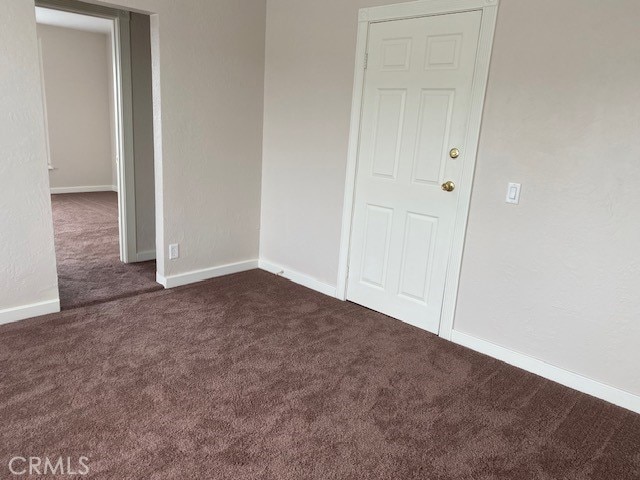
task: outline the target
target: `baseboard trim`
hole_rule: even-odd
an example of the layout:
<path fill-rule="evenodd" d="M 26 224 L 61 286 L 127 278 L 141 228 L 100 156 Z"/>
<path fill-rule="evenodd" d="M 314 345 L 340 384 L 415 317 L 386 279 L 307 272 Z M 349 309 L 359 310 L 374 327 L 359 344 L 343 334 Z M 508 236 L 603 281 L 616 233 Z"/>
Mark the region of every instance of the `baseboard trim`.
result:
<path fill-rule="evenodd" d="M 53 187 L 49 190 L 51 194 L 57 194 L 80 193 L 109 192 L 117 192 L 117 187 L 112 185 L 105 185 L 101 186 L 89 186 L 67 187 Z"/>
<path fill-rule="evenodd" d="M 295 283 L 299 284 L 323 294 L 333 297 L 337 297 L 337 288 L 333 286 L 324 283 L 304 274 L 288 269 L 276 265 L 267 261 L 261 260 L 259 262 L 259 268 L 268 272 L 281 276 L 290 280 Z"/>
<path fill-rule="evenodd" d="M 191 284 L 231 274 L 238 273 L 259 268 L 257 259 L 248 261 L 231 264 L 199 270 L 181 274 L 165 277 L 159 274 L 156 275 L 156 281 L 168 289 Z"/>
<path fill-rule="evenodd" d="M 527 355 L 506 348 L 482 339 L 454 330 L 451 337 L 452 342 L 498 359 L 517 367 L 586 394 L 596 397 L 636 413 L 640 413 L 640 397 L 629 392 L 613 387 L 553 365 Z"/>
<path fill-rule="evenodd" d="M 22 320 L 34 317 L 60 312 L 60 303 L 59 299 L 49 301 L 36 303 L 0 310 L 0 325 L 11 323 Z"/>
<path fill-rule="evenodd" d="M 156 253 L 155 249 L 150 251 L 138 252 L 136 255 L 136 262 L 144 262 L 154 260 L 156 259 Z"/>

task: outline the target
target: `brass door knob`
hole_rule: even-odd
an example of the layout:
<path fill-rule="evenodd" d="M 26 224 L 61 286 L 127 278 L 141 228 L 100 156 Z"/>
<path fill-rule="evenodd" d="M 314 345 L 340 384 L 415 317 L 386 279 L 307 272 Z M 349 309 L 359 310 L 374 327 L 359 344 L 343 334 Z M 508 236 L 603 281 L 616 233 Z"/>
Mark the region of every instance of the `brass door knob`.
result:
<path fill-rule="evenodd" d="M 445 192 L 450 192 L 454 191 L 456 187 L 455 183 L 451 181 L 447 181 L 446 183 L 442 184 L 442 190 L 447 191 Z"/>
<path fill-rule="evenodd" d="M 460 151 L 458 148 L 455 148 L 451 149 L 449 154 L 452 159 L 457 159 L 460 155 Z"/>

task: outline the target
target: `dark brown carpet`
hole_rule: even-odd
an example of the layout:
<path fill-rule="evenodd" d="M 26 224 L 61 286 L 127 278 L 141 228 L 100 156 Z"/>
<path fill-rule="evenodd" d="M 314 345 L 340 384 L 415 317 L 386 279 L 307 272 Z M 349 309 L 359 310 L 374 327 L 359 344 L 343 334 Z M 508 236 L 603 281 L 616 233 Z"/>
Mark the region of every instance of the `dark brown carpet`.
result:
<path fill-rule="evenodd" d="M 452 344 L 400 322 L 352 304 L 340 302 L 261 271 L 252 271 L 170 291 L 155 292 L 0 327 L 0 478 L 7 478 L 6 462 L 12 455 L 89 456 L 92 478 L 129 479 L 431 479 L 588 479 L 619 480 L 640 478 L 640 416 Z"/>
<path fill-rule="evenodd" d="M 64 194 L 52 195 L 52 201 L 60 299 L 62 309 L 66 309 L 89 305 L 124 297 L 161 289 L 160 285 L 155 282 L 156 261 L 124 265 L 119 258 L 119 244 L 117 194 L 113 192 L 95 193 Z"/>

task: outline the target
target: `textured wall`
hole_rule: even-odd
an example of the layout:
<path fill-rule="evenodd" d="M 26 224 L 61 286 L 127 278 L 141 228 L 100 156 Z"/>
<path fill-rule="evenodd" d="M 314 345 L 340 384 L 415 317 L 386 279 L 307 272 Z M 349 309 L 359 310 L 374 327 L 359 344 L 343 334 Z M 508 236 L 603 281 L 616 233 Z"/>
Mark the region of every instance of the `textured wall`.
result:
<path fill-rule="evenodd" d="M 382 0 L 329 0 L 318 2 L 307 0 L 268 0 L 265 81 L 265 107 L 260 258 L 305 274 L 330 285 L 336 285 L 347 151 L 354 71 L 357 17 L 359 8 L 394 3 Z"/>
<path fill-rule="evenodd" d="M 574 0 L 552 1 L 503 0 L 498 22 L 462 278 L 455 328 L 639 395 L 640 333 L 638 287 L 640 283 L 640 230 L 636 211 L 640 201 L 640 142 L 640 88 L 640 45 L 637 40 L 640 6 L 636 0 Z M 335 286 L 336 282 L 355 50 L 357 8 L 384 3 L 361 0 L 268 0 L 261 257 Z M 515 207 L 504 204 L 507 181 L 523 182 L 522 205 Z"/>
<path fill-rule="evenodd" d="M 640 174 L 640 44 L 636 35 L 640 17 L 640 3 L 634 0 L 617 0 L 609 2 L 574 0 L 529 2 L 503 1 L 498 24 L 462 275 L 455 328 L 640 395 L 640 295 L 640 223 L 638 217 Z M 517 208 L 504 204 L 507 181 L 523 182 L 522 204 Z"/>
<path fill-rule="evenodd" d="M 111 110 L 109 94 L 111 66 L 107 59 L 109 35 L 39 24 L 36 31 L 41 41 L 42 61 L 46 95 L 51 161 L 55 169 L 50 172 L 50 187 L 61 187 L 112 186 L 112 135 Z"/>
<path fill-rule="evenodd" d="M 106 54 L 106 61 L 111 64 L 111 68 L 109 72 L 108 83 L 109 81 L 109 94 L 110 116 L 110 124 L 116 126 L 115 93 L 114 74 L 115 76 L 113 61 L 113 43 L 112 34 L 110 34 Z M 117 188 L 118 184 L 117 157 L 117 150 L 116 129 L 112 127 L 110 141 L 111 139 L 112 177 L 112 185 Z"/>
<path fill-rule="evenodd" d="M 154 167 L 153 110 L 152 75 L 150 33 L 150 20 L 148 16 L 139 14 L 132 14 L 130 23 L 131 31 L 133 118 L 135 178 L 136 216 L 136 237 L 138 253 L 155 252 L 155 200 Z"/>
<path fill-rule="evenodd" d="M 258 258 L 264 73 L 265 0 L 193 0 L 188 5 L 170 0 L 121 0 L 123 6 L 157 14 L 152 20 L 152 51 L 154 55 L 154 111 L 162 114 L 154 126 L 156 165 L 156 191 L 163 199 L 157 204 L 156 225 L 159 230 L 158 270 L 168 276 Z M 181 243 L 181 259 L 168 261 L 168 244 Z"/>
<path fill-rule="evenodd" d="M 170 0 L 121 0 L 118 5 L 157 15 L 152 20 L 152 51 L 154 55 L 154 105 L 155 167 L 157 198 L 156 224 L 158 229 L 158 270 L 167 276 L 258 258 L 263 108 L 265 0 L 192 0 L 188 5 Z M 8 253 L 0 259 L 0 309 L 55 297 L 56 280 L 44 145 L 43 115 L 40 94 L 34 3 L 24 0 L 7 0 L 0 11 L 2 75 L 0 97 L 0 134 L 3 158 L 0 165 L 1 233 L 3 250 Z M 166 261 L 169 243 L 181 242 L 181 259 Z"/>
<path fill-rule="evenodd" d="M 34 6 L 30 2 L 19 0 L 10 0 L 3 3 L 0 13 L 0 113 L 0 248 L 2 252 L 0 259 L 0 310 L 29 304 L 54 300 L 58 298 L 54 247 L 45 144 L 44 115 L 42 100 Z"/>

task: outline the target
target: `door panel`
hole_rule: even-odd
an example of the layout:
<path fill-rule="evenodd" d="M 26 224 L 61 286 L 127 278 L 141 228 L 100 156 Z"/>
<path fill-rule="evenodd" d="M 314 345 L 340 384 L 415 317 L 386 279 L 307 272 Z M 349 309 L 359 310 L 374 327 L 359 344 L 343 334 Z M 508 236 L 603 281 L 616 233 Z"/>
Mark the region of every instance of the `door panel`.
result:
<path fill-rule="evenodd" d="M 362 272 L 361 281 L 376 287 L 385 288 L 385 283 L 386 273 L 389 249 L 389 242 L 392 230 L 393 209 L 381 207 L 371 205 L 367 205 L 367 215 L 365 231 L 363 259 L 362 261 L 363 267 Z"/>
<path fill-rule="evenodd" d="M 423 90 L 420 105 L 416 154 L 414 161 L 414 171 L 413 180 L 417 182 L 423 182 L 440 185 L 442 182 L 444 170 L 446 166 L 446 155 L 447 145 L 446 141 L 449 137 L 455 92 L 439 90 Z"/>
<path fill-rule="evenodd" d="M 440 35 L 428 36 L 425 69 L 430 70 L 438 69 L 445 70 L 457 70 L 459 65 L 460 54 L 463 41 L 463 35 L 459 34 L 455 35 Z"/>
<path fill-rule="evenodd" d="M 459 181 L 466 160 L 464 150 L 481 17 L 480 11 L 375 23 L 370 26 L 368 45 L 368 67 L 365 78 L 350 254 L 347 299 L 434 332 L 438 332 L 445 280 L 459 192 L 444 192 L 440 186 L 447 180 Z M 458 159 L 449 158 L 449 152 L 454 146 L 463 153 Z"/>
<path fill-rule="evenodd" d="M 375 121 L 373 159 L 373 175 L 391 178 L 396 177 L 402 137 L 406 94 L 406 90 L 382 90 L 378 92 L 377 102 L 378 106 Z"/>
<path fill-rule="evenodd" d="M 432 260 L 432 255 L 434 251 L 438 220 L 430 216 L 408 212 L 406 223 L 402 261 L 402 268 L 399 285 L 399 294 L 406 297 L 422 303 L 427 304 L 428 300 L 427 296 L 430 270 L 429 266 Z"/>

